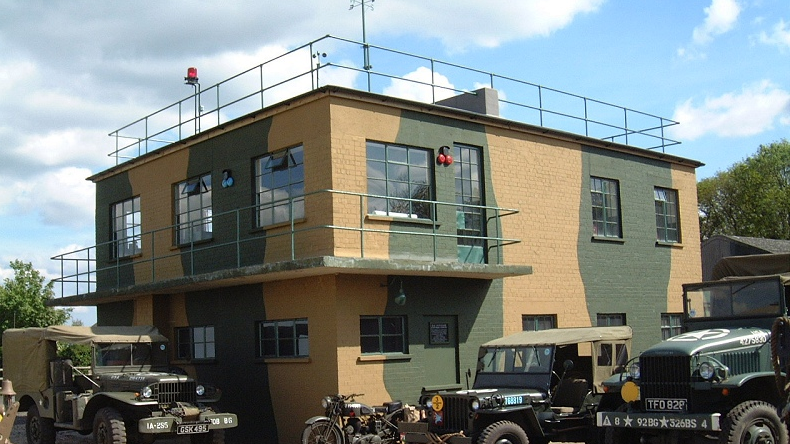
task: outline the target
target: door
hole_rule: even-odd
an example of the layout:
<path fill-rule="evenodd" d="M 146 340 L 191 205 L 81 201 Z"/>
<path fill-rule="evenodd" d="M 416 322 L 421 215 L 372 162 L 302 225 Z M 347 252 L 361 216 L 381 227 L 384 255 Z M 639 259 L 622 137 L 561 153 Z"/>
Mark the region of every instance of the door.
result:
<path fill-rule="evenodd" d="M 485 204 L 484 200 L 482 166 L 482 155 L 481 148 L 455 144 L 453 150 L 454 159 L 455 191 L 455 198 L 458 205 L 456 211 L 458 260 L 462 263 L 486 263 L 485 250 L 485 211 L 480 207 Z"/>
<path fill-rule="evenodd" d="M 423 385 L 428 386 L 455 384 L 459 383 L 458 333 L 456 316 L 426 316 L 424 325 L 427 335 L 425 346 L 425 352 L 426 360 Z"/>

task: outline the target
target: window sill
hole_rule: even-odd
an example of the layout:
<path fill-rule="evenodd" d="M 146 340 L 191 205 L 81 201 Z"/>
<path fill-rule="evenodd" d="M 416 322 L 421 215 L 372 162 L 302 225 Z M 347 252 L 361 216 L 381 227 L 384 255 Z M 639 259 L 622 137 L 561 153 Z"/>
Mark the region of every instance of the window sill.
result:
<path fill-rule="evenodd" d="M 389 216 L 383 215 L 367 214 L 366 217 L 367 220 L 372 221 L 393 222 L 414 224 L 421 225 L 426 225 L 438 227 L 442 225 L 430 219 L 420 218 L 413 218 L 405 216 L 402 217 L 398 216 Z"/>
<path fill-rule="evenodd" d="M 107 262 L 111 264 L 113 263 L 122 262 L 129 262 L 139 258 L 143 257 L 143 253 L 141 252 L 130 255 L 119 257 L 109 259 Z"/>
<path fill-rule="evenodd" d="M 358 357 L 358 362 L 373 362 L 396 361 L 411 361 L 411 354 L 371 354 L 369 355 L 362 355 Z"/>
<path fill-rule="evenodd" d="M 197 241 L 189 243 L 179 244 L 171 246 L 171 251 L 186 249 L 193 248 L 191 247 L 207 244 L 213 242 L 214 238 L 213 237 L 208 239 L 204 239 Z"/>
<path fill-rule="evenodd" d="M 291 222 L 289 221 L 282 222 L 253 228 L 250 233 L 254 233 L 263 232 L 267 230 L 275 229 L 285 227 L 290 227 Z M 293 224 L 295 225 L 304 223 L 307 220 L 304 218 L 294 219 Z"/>
<path fill-rule="evenodd" d="M 173 366 L 190 365 L 198 365 L 215 364 L 219 364 L 215 357 L 212 359 L 207 359 L 185 360 L 174 360 L 169 363 Z"/>
<path fill-rule="evenodd" d="M 298 357 L 290 358 L 283 357 L 279 358 L 257 358 L 257 361 L 262 363 L 269 364 L 283 364 L 302 363 L 302 364 L 306 363 L 310 363 L 311 361 L 309 357 Z"/>
<path fill-rule="evenodd" d="M 624 238 L 614 237 L 594 236 L 590 239 L 594 242 L 604 242 L 620 244 L 624 244 L 626 240 L 622 239 Z"/>
<path fill-rule="evenodd" d="M 674 248 L 682 249 L 683 248 L 683 244 L 678 242 L 674 242 L 656 241 L 656 246 Z"/>

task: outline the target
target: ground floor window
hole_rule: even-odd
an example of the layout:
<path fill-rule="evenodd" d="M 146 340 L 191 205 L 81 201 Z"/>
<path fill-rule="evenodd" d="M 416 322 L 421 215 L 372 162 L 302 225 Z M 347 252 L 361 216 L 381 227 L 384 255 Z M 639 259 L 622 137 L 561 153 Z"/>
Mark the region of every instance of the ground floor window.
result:
<path fill-rule="evenodd" d="M 186 327 L 176 328 L 177 346 L 177 358 L 183 360 L 197 360 L 212 359 L 216 358 L 215 333 L 214 326 L 194 326 L 192 327 Z"/>
<path fill-rule="evenodd" d="M 266 358 L 293 357 L 309 357 L 308 324 L 307 319 L 293 319 L 262 321 L 257 323 L 258 344 L 256 356 Z"/>
<path fill-rule="evenodd" d="M 557 318 L 556 314 L 548 315 L 526 315 L 522 315 L 522 331 L 535 331 L 556 328 L 557 324 Z"/>
<path fill-rule="evenodd" d="M 661 328 L 662 340 L 665 340 L 671 337 L 678 335 L 682 332 L 681 321 L 681 313 L 661 313 Z"/>
<path fill-rule="evenodd" d="M 406 322 L 404 316 L 360 316 L 360 338 L 361 352 L 365 354 L 408 353 L 408 348 L 406 332 Z"/>
<path fill-rule="evenodd" d="M 626 325 L 626 313 L 597 313 L 597 326 L 621 326 Z"/>

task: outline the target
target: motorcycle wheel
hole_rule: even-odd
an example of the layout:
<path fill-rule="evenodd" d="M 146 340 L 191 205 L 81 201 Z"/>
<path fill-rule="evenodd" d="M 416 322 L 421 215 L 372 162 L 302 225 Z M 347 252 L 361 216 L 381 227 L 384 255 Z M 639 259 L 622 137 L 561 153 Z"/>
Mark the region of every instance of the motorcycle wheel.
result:
<path fill-rule="evenodd" d="M 343 444 L 343 440 L 341 430 L 334 424 L 328 421 L 316 421 L 305 428 L 302 434 L 302 444 Z"/>

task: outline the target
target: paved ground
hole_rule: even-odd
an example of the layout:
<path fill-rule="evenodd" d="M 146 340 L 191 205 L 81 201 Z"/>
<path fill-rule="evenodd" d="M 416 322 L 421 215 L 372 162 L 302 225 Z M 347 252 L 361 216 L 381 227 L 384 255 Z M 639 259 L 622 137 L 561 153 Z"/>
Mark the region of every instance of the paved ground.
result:
<path fill-rule="evenodd" d="M 82 435 L 76 432 L 70 431 L 58 432 L 56 440 L 57 444 L 94 444 L 93 435 Z M 9 437 L 12 444 L 27 444 L 25 429 L 26 413 L 20 413 L 17 417 L 11 436 Z M 165 440 L 157 440 L 155 444 L 187 444 L 190 442 L 188 437 Z"/>

